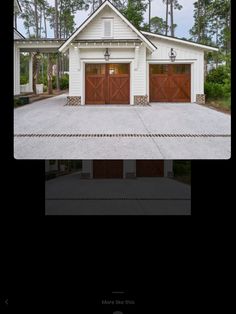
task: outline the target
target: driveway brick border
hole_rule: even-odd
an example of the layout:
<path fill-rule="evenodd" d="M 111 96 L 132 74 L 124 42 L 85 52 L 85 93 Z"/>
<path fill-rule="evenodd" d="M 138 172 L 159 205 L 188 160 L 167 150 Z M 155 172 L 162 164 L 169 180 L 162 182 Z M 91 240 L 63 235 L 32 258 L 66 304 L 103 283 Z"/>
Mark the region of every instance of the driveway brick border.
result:
<path fill-rule="evenodd" d="M 151 133 L 145 134 L 66 134 L 68 133 L 62 134 L 46 134 L 40 133 L 42 134 L 15 134 L 14 137 L 91 137 L 141 137 L 182 137 L 186 138 L 193 137 L 231 137 L 231 135 L 229 134 L 149 134 Z"/>

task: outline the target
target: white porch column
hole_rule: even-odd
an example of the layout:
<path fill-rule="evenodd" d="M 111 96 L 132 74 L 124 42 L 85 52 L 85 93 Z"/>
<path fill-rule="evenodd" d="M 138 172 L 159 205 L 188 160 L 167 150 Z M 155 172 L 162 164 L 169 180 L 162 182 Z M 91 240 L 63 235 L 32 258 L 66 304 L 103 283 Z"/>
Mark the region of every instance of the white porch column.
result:
<path fill-rule="evenodd" d="M 173 160 L 164 160 L 164 177 L 168 177 L 173 175 Z"/>
<path fill-rule="evenodd" d="M 20 93 L 20 49 L 15 46 L 17 45 L 14 45 L 14 95 L 19 95 Z"/>
<path fill-rule="evenodd" d="M 77 51 L 77 55 L 78 65 L 78 69 L 79 71 L 81 67 L 80 56 L 80 48 L 77 47 L 76 49 Z"/>
<path fill-rule="evenodd" d="M 33 58 L 32 53 L 29 53 L 29 92 L 33 92 Z"/>
<path fill-rule="evenodd" d="M 138 69 L 139 61 L 139 46 L 136 46 L 135 49 L 135 59 L 134 66 L 134 70 L 137 70 Z"/>

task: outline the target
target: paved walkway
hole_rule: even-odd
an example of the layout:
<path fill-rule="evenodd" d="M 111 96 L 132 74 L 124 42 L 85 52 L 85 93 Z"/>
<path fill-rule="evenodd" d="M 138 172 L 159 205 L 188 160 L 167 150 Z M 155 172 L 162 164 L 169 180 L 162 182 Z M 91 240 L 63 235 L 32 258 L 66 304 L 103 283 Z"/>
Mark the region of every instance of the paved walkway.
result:
<path fill-rule="evenodd" d="M 46 197 L 45 204 L 45 211 L 46 215 L 135 215 L 189 215 L 191 212 L 191 186 L 166 178 L 149 178 L 127 179 L 105 179 L 101 180 L 95 179 L 88 180 L 80 179 L 80 174 L 73 174 L 46 181 L 45 188 L 45 193 Z"/>
<path fill-rule="evenodd" d="M 56 97 L 36 102 L 30 105 L 15 109 L 14 114 L 14 123 L 15 145 L 14 154 L 16 159 L 92 159 L 96 158 L 103 159 L 109 158 L 132 159 L 146 158 L 155 159 L 230 159 L 230 138 L 231 116 L 196 104 L 172 103 L 153 104 L 149 107 L 112 105 L 84 106 L 64 106 L 66 99 L 66 95 L 61 95 Z"/>

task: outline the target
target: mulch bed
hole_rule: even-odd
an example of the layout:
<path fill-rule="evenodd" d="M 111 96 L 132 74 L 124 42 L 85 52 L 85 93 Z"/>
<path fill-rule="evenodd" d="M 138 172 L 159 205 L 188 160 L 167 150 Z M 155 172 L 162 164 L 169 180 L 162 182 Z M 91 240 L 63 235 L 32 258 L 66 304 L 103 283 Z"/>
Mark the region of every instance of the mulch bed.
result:
<path fill-rule="evenodd" d="M 208 108 L 224 113 L 231 114 L 231 110 L 226 108 L 223 108 L 218 106 L 213 102 L 209 102 L 211 103 L 202 104 L 198 104 Z"/>

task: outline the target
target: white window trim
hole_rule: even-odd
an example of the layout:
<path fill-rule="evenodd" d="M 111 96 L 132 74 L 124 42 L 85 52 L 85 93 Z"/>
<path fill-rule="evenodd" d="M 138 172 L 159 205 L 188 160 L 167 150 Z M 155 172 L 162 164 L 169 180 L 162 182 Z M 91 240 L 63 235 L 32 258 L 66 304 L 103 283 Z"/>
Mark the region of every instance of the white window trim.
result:
<path fill-rule="evenodd" d="M 110 38 L 113 38 L 114 36 L 114 19 L 112 18 L 103 18 L 103 34 L 102 38 L 108 38 L 106 39 Z M 105 33 L 105 23 L 106 21 L 110 21 L 111 23 L 111 36 L 105 36 L 104 31 Z"/>

